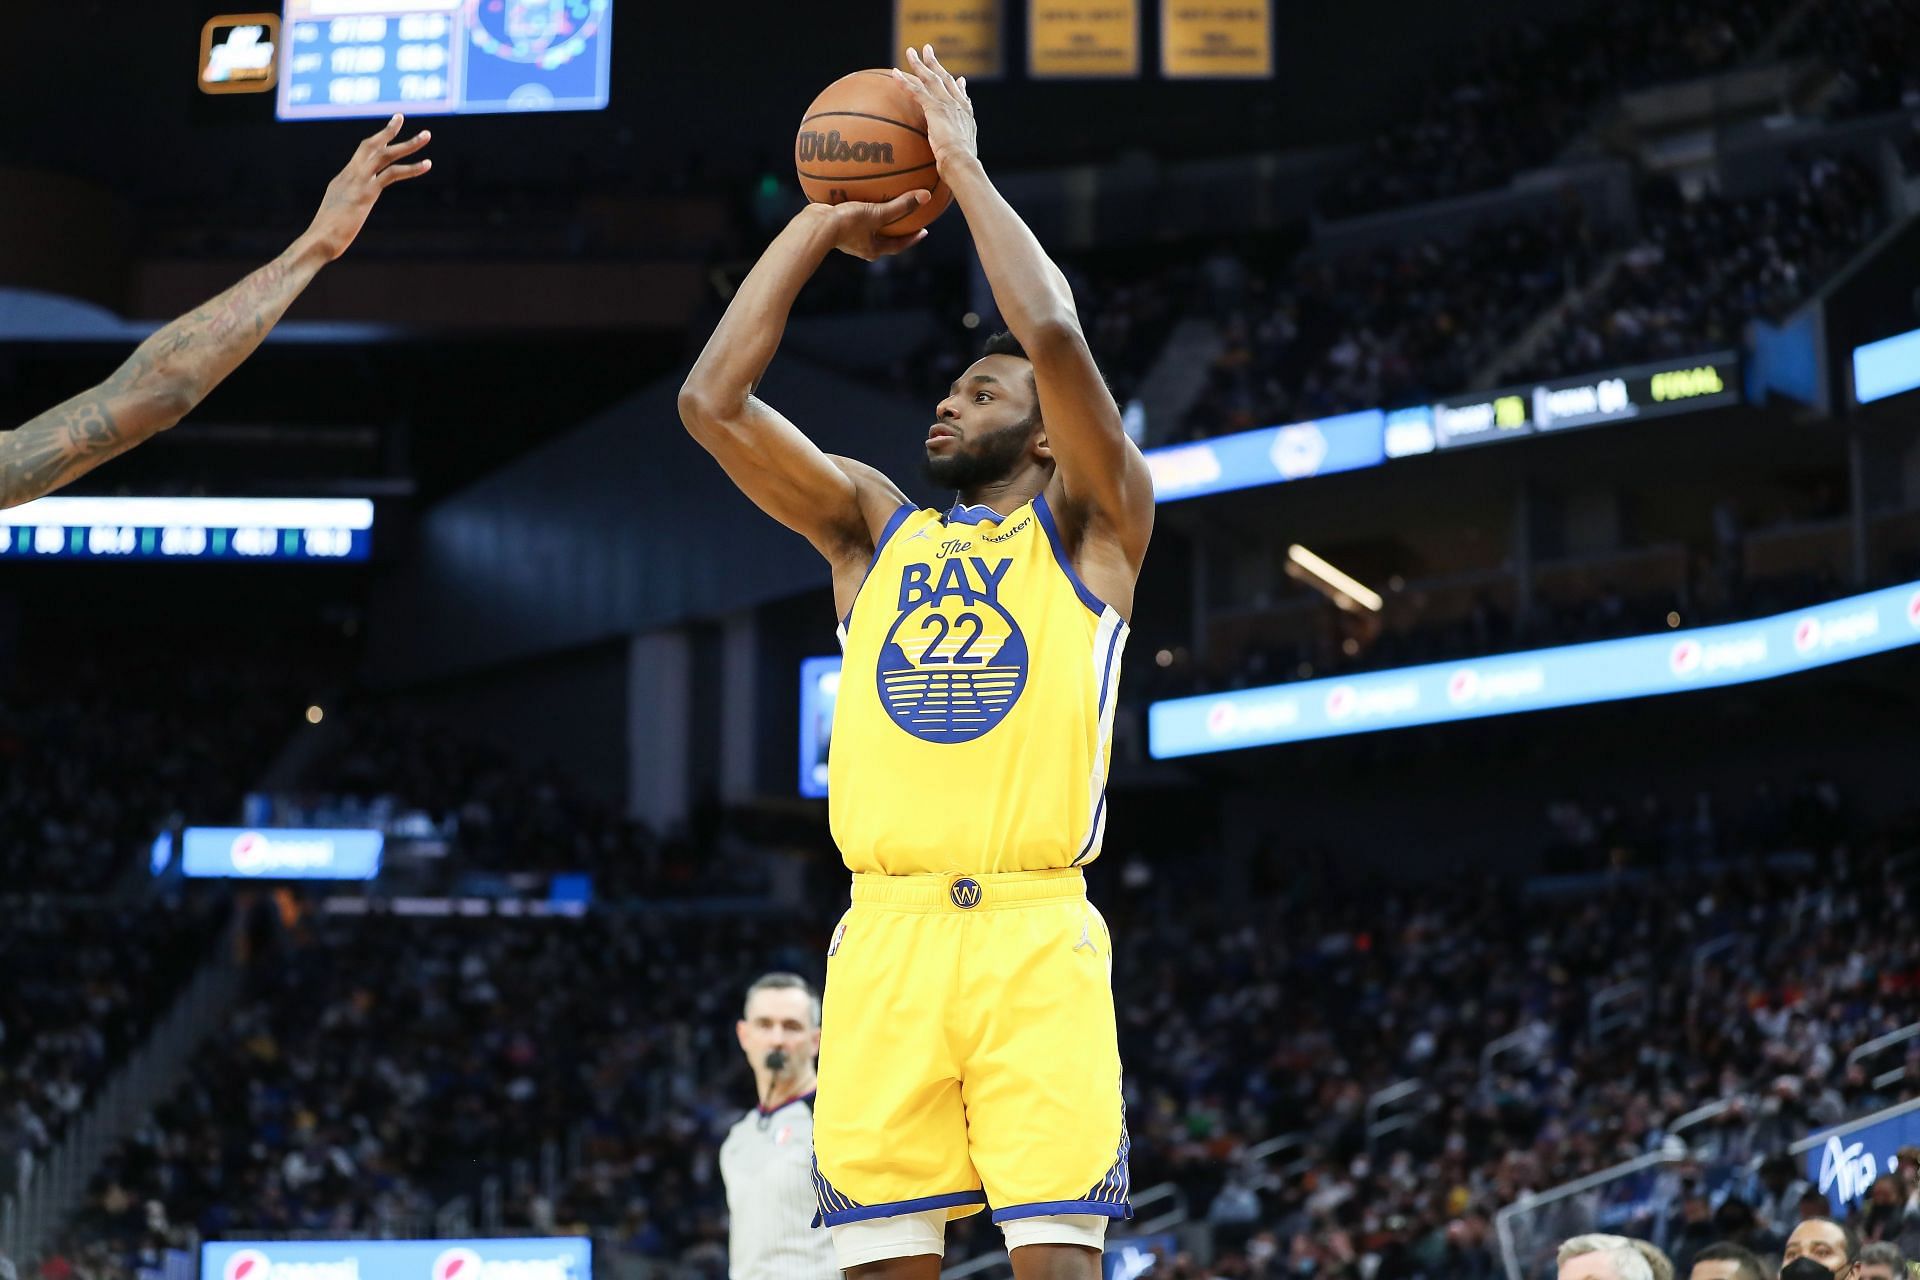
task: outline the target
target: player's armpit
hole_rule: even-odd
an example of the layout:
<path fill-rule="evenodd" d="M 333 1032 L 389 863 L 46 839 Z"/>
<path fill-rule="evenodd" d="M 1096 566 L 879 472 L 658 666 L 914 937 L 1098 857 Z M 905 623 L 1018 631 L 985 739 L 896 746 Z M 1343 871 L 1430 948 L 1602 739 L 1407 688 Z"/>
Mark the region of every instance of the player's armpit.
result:
<path fill-rule="evenodd" d="M 893 489 L 877 471 L 828 456 L 787 418 L 753 395 L 725 410 L 707 402 L 697 389 L 683 388 L 679 400 L 680 415 L 690 434 L 716 459 L 741 491 L 765 513 L 806 539 L 832 563 L 872 554 L 874 527 L 867 509 L 885 503 L 885 494 L 875 496 L 875 479 Z"/>
<path fill-rule="evenodd" d="M 871 465 L 839 455 L 829 455 L 830 460 L 855 484 L 859 502 L 869 533 L 869 549 L 876 549 L 873 544 L 901 506 L 909 504 L 910 500 L 889 477 Z"/>

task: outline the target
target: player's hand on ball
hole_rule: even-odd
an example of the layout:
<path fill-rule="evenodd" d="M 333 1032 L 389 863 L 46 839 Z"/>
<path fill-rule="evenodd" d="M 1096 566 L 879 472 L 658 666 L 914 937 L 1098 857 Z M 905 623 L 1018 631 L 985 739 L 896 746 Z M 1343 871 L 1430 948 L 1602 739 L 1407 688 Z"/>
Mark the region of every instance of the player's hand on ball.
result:
<path fill-rule="evenodd" d="M 977 157 L 977 132 L 974 110 L 966 90 L 965 77 L 956 79 L 943 68 L 934 53 L 932 45 L 928 43 L 921 52 L 908 47 L 905 54 L 910 68 L 906 73 L 896 69 L 894 73 L 913 95 L 923 109 L 927 123 L 927 138 L 937 164 L 943 167 L 951 160 Z"/>
<path fill-rule="evenodd" d="M 912 190 L 886 202 L 845 202 L 840 204 L 810 206 L 824 212 L 834 230 L 835 248 L 867 261 L 898 253 L 917 244 L 928 235 L 925 227 L 908 235 L 886 235 L 881 229 L 903 218 L 932 197 L 927 190 Z"/>
<path fill-rule="evenodd" d="M 421 150 L 431 139 L 430 131 L 423 130 L 407 140 L 394 142 L 404 118 L 396 113 L 381 130 L 361 142 L 350 161 L 328 185 L 323 202 L 306 234 L 325 251 L 330 260 L 341 256 L 357 236 L 382 190 L 395 183 L 422 175 L 431 168 L 431 160 L 399 164 L 402 159 Z"/>

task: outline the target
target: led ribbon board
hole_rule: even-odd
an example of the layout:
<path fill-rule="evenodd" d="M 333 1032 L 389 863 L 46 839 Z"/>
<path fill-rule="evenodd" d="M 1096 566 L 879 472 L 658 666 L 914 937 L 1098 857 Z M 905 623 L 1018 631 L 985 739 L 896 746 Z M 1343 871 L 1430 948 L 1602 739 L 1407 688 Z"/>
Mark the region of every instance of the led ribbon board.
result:
<path fill-rule="evenodd" d="M 343 880 L 370 880 L 379 876 L 385 836 L 377 830 L 351 829 L 227 828 L 192 827 L 183 832 L 181 873 L 188 878 Z M 155 858 L 156 871 L 165 870 Z"/>
<path fill-rule="evenodd" d="M 592 1280 L 591 1243 L 587 1238 L 301 1241 L 220 1241 L 201 1245 L 201 1280 Z"/>
<path fill-rule="evenodd" d="M 1920 644 L 1920 581 L 1807 609 L 1752 621 L 1497 656 L 1162 701 L 1148 708 L 1149 752 L 1163 759 L 1475 718 L 1672 693 L 1764 680 Z"/>
<path fill-rule="evenodd" d="M 374 512 L 370 499 L 320 499 L 47 497 L 0 512 L 0 559 L 109 559 L 362 561 L 370 554 Z"/>
<path fill-rule="evenodd" d="M 1145 451 L 1159 503 L 1376 466 L 1388 460 L 1495 441 L 1682 413 L 1737 403 L 1742 399 L 1741 367 L 1736 353 L 1722 352 L 1456 397 L 1388 412 L 1369 410 L 1313 421 L 1266 428 Z"/>

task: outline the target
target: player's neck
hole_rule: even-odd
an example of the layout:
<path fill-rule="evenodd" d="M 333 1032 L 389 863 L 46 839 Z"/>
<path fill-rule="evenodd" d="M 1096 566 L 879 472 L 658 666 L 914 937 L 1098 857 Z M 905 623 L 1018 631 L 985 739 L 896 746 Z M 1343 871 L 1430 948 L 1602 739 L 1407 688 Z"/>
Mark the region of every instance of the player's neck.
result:
<path fill-rule="evenodd" d="M 769 1113 L 795 1100 L 813 1093 L 816 1087 L 816 1073 L 809 1070 L 790 1079 L 776 1079 L 760 1082 L 761 1110 Z"/>
<path fill-rule="evenodd" d="M 959 493 L 957 506 L 987 506 L 1004 518 L 1035 498 L 1044 491 L 1049 477 L 1041 473 L 1023 472 L 1015 476 L 970 490 L 963 490 Z"/>

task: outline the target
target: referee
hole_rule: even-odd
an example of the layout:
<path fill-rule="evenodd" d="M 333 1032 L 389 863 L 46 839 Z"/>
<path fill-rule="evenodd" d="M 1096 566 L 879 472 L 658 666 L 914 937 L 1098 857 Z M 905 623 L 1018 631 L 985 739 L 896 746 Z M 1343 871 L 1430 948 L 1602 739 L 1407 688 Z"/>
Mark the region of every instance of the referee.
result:
<path fill-rule="evenodd" d="M 818 1204 L 812 1178 L 813 1135 L 812 1112 L 820 1034 L 821 1001 L 809 982 L 794 973 L 770 973 L 750 986 L 736 1034 L 755 1076 L 759 1104 L 732 1127 L 720 1150 L 720 1166 L 729 1206 L 729 1274 L 732 1280 L 837 1280 L 840 1274 L 828 1230 L 812 1228 Z"/>

